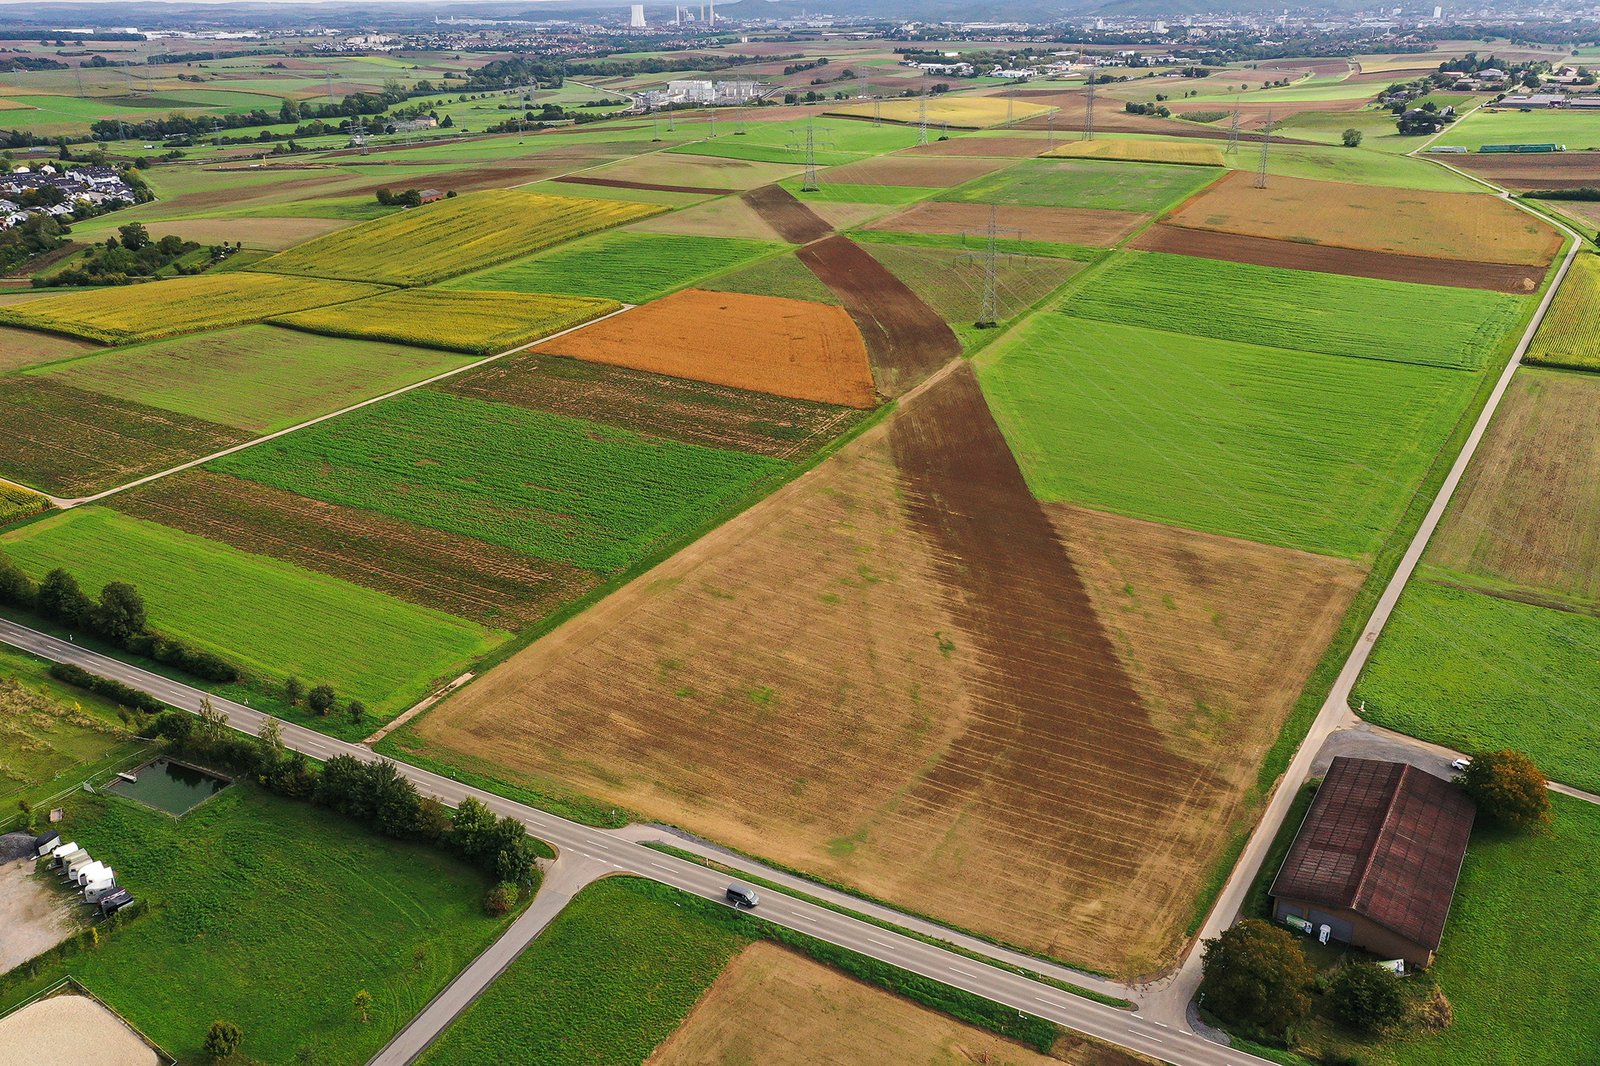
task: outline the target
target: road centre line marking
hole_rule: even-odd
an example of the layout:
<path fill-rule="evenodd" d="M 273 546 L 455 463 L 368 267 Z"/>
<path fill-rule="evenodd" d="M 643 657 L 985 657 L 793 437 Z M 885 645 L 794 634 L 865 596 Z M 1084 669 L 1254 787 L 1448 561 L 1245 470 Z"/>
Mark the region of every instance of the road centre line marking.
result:
<path fill-rule="evenodd" d="M 978 975 L 962 970 L 954 966 L 947 967 L 954 972 L 961 974 L 970 978 L 976 979 Z"/>
<path fill-rule="evenodd" d="M 651 861 L 650 865 L 658 869 L 665 870 L 671 872 L 670 868 L 658 863 L 652 862 Z"/>

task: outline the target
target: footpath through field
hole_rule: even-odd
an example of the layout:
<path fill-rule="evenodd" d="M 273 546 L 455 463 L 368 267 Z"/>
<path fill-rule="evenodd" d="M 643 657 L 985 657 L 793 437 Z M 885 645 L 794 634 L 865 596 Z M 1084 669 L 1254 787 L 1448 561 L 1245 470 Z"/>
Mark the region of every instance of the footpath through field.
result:
<path fill-rule="evenodd" d="M 1096 1002 L 801 899 L 766 890 L 759 915 L 771 922 L 1177 1066 L 1241 1066 L 1268 1062 L 1178 1030 L 1162 1022 Z M 595 874 L 629 873 L 713 900 L 722 900 L 729 878 L 696 863 L 644 847 L 623 832 L 591 828 L 398 761 L 397 770 L 422 791 L 452 806 L 474 797 L 498 814 L 518 818 L 537 837 L 555 846 L 563 858 L 578 858 Z M 255 736 L 269 715 L 0 618 L 0 641 L 50 661 L 73 664 L 139 689 L 175 707 L 196 713 L 204 700 L 226 715 L 232 728 Z M 394 1047 L 375 1060 L 394 1064 L 411 1061 L 430 1039 L 496 975 L 521 947 L 514 939 L 497 953 L 495 946 L 441 994 L 404 1048 Z M 380 758 L 363 745 L 340 741 L 295 724 L 278 721 L 286 747 L 320 760 L 345 754 L 367 762 Z M 807 884 L 807 894 L 859 912 L 874 909 L 849 895 Z M 1032 969 L 1078 985 L 1088 984 L 1083 974 L 1029 960 Z M 518 939 L 531 940 L 538 918 L 512 924 Z M 993 959 L 1003 952 L 976 940 L 962 946 Z M 964 939 L 944 930 L 938 932 L 946 942 Z M 787 875 L 767 870 L 766 876 L 776 882 Z M 895 922 L 910 922 L 885 908 Z"/>

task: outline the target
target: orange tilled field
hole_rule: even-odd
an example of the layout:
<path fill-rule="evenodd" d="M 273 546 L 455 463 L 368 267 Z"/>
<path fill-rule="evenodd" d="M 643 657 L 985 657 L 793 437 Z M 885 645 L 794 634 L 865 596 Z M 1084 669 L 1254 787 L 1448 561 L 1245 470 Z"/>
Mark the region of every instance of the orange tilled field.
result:
<path fill-rule="evenodd" d="M 1314 244 L 1439 258 L 1546 266 L 1560 248 L 1561 238 L 1554 229 L 1499 198 L 1475 193 L 1429 192 L 1271 176 L 1267 189 L 1254 188 L 1254 175 L 1237 170 L 1176 209 L 1164 222 L 1178 226 Z"/>
<path fill-rule="evenodd" d="M 540 349 L 544 352 L 782 396 L 860 408 L 873 407 L 877 401 L 866 347 L 851 317 L 840 308 L 798 300 L 689 289 L 573 332 Z"/>
<path fill-rule="evenodd" d="M 499 775 L 556 793 L 585 794 L 1024 947 L 1121 973 L 1149 973 L 1173 958 L 1197 896 L 1233 825 L 1259 756 L 1271 742 L 1361 577 L 1351 564 L 1108 516 L 1042 508 L 1029 493 L 968 369 L 961 367 L 828 462 L 486 675 L 422 719 L 404 742 L 446 759 L 492 760 Z"/>
<path fill-rule="evenodd" d="M 869 225 L 866 229 L 893 232 L 957 235 L 985 230 L 990 223 L 992 210 L 999 226 L 1012 238 L 1019 229 L 1022 239 L 1097 246 L 1109 246 L 1124 238 L 1143 222 L 1147 216 L 1127 211 L 1004 205 L 993 208 L 987 203 L 930 202 L 918 204 Z"/>

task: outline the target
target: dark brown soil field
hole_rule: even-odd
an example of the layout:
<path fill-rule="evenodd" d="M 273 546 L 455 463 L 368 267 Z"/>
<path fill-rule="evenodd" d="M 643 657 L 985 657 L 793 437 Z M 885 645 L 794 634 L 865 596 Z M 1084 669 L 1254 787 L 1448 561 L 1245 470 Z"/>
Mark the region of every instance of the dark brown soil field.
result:
<path fill-rule="evenodd" d="M 580 175 L 569 175 L 553 179 L 559 182 L 564 183 L 615 188 L 708 195 L 715 196 L 730 195 L 737 191 L 733 189 L 709 188 L 641 182 L 628 180 Z"/>
<path fill-rule="evenodd" d="M 830 183 L 841 183 L 938 188 L 949 188 L 1011 165 L 1008 159 L 979 157 L 952 157 L 939 160 L 897 154 L 861 161 L 828 170 L 824 180 Z"/>
<path fill-rule="evenodd" d="M 1007 159 L 1036 157 L 1051 148 L 1047 138 L 999 137 L 966 136 L 905 149 L 896 155 L 911 157 L 982 157 Z M 1058 130 L 1066 128 L 1058 124 Z"/>
<path fill-rule="evenodd" d="M 1545 189 L 1567 189 L 1588 186 L 1600 186 L 1600 152 L 1567 152 L 1541 155 L 1509 155 L 1468 153 L 1443 156 L 1449 163 L 1475 175 L 1518 191 Z"/>
<path fill-rule="evenodd" d="M 815 450 L 861 416 L 855 410 L 538 353 L 529 352 L 448 379 L 434 388 L 472 397 L 605 422 L 660 437 L 790 459 Z"/>
<path fill-rule="evenodd" d="M 248 440 L 254 435 L 236 429 L 55 383 L 49 377 L 12 374 L 0 378 L 0 474 L 65 498 L 87 495 Z"/>
<path fill-rule="evenodd" d="M 865 339 L 879 392 L 891 397 L 903 394 L 962 352 L 960 344 L 945 321 L 898 278 L 848 238 L 839 235 L 804 247 L 796 254 L 811 271 L 838 296 Z"/>
<path fill-rule="evenodd" d="M 1484 289 L 1519 294 L 1536 290 L 1543 272 L 1525 265 L 1486 263 L 1341 248 L 1156 224 L 1140 234 L 1131 245 L 1142 250 L 1175 253 L 1243 263 L 1399 281 Z"/>
<path fill-rule="evenodd" d="M 781 186 L 773 184 L 746 191 L 741 198 L 788 243 L 805 244 L 828 237 L 833 231 L 832 227 Z"/>
<path fill-rule="evenodd" d="M 271 556 L 497 628 L 514 630 L 545 615 L 597 585 L 601 578 L 590 571 L 545 561 L 481 542 L 364 510 L 321 502 L 268 486 L 204 470 L 190 470 L 114 497 L 117 510 L 230 544 L 245 551 Z"/>
<path fill-rule="evenodd" d="M 1021 230 L 1022 239 L 1095 246 L 1109 246 L 1123 239 L 1141 224 L 1147 216 L 1131 212 L 1093 209 L 999 205 L 995 215 L 998 225 L 1008 231 Z M 955 235 L 986 230 L 991 218 L 990 204 L 926 201 L 870 224 L 866 228 L 880 231 Z"/>

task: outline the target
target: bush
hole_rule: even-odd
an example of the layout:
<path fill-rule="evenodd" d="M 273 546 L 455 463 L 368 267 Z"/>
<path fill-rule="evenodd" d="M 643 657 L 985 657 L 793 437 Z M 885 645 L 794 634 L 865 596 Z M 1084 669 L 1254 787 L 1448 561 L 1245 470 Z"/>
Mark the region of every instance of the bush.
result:
<path fill-rule="evenodd" d="M 1330 1005 L 1335 1017 L 1351 1028 L 1372 1033 L 1380 1033 L 1398 1024 L 1406 1016 L 1406 1006 L 1401 988 L 1401 977 L 1384 967 L 1368 963 L 1352 962 L 1341 967 L 1333 977 L 1329 992 Z"/>
<path fill-rule="evenodd" d="M 308 708 L 320 715 L 327 715 L 336 702 L 337 697 L 330 685 L 322 684 L 312 688 L 307 695 L 306 700 Z"/>
<path fill-rule="evenodd" d="M 31 610 L 35 608 L 38 586 L 6 556 L 0 554 L 0 604 Z"/>
<path fill-rule="evenodd" d="M 297 706 L 304 696 L 304 685 L 298 677 L 292 676 L 284 681 L 284 700 L 290 706 Z"/>
<path fill-rule="evenodd" d="M 49 572 L 38 587 L 36 598 L 36 611 L 44 618 L 58 621 L 70 628 L 91 628 L 96 611 L 95 605 L 81 589 L 73 576 L 62 568 L 55 568 Z"/>
<path fill-rule="evenodd" d="M 94 692 L 124 707 L 146 713 L 158 713 L 166 710 L 166 705 L 148 694 L 117 681 L 96 675 L 73 664 L 58 663 L 52 665 L 49 671 L 52 677 L 65 683 Z"/>
<path fill-rule="evenodd" d="M 1203 945 L 1204 974 L 1200 990 L 1207 1008 L 1225 1021 L 1239 1024 L 1259 1033 L 1284 1041 L 1309 1016 L 1315 973 L 1296 939 L 1287 931 L 1259 919 L 1245 919 Z"/>
<path fill-rule="evenodd" d="M 488 890 L 484 903 L 485 913 L 491 917 L 501 917 L 513 910 L 518 898 L 518 888 L 516 884 L 508 882 L 500 882 Z"/>
<path fill-rule="evenodd" d="M 352 699 L 347 706 L 347 713 L 350 721 L 355 724 L 359 724 L 363 722 L 366 716 L 366 710 L 365 706 L 361 701 Z"/>
<path fill-rule="evenodd" d="M 208 1031 L 203 1044 L 203 1052 L 214 1060 L 226 1060 L 238 1052 L 242 1044 L 242 1030 L 234 1023 L 218 1020 L 213 1023 Z"/>
<path fill-rule="evenodd" d="M 95 618 L 96 629 L 107 639 L 120 646 L 126 646 L 129 641 L 143 633 L 146 628 L 146 608 L 142 597 L 134 586 L 126 582 L 112 581 L 102 588 Z"/>

